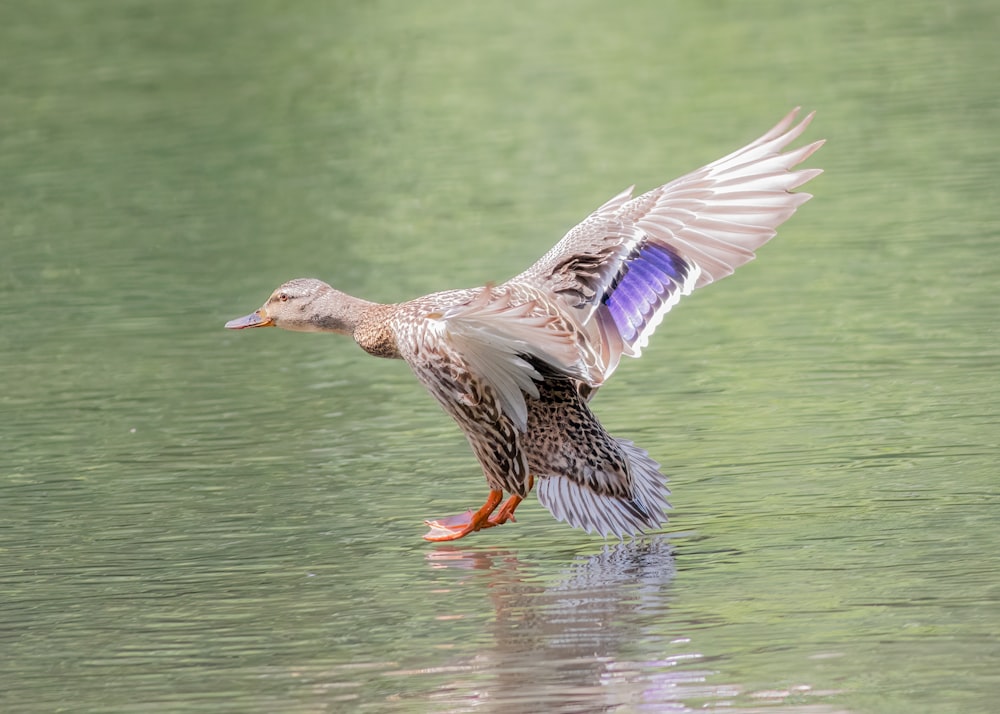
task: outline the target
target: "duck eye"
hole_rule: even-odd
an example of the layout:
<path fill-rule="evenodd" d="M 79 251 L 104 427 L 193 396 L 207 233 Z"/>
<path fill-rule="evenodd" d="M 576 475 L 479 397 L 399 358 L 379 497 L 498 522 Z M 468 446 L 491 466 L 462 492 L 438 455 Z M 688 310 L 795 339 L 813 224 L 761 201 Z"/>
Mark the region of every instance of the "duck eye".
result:
<path fill-rule="evenodd" d="M 283 302 L 287 302 L 289 300 L 289 296 L 286 292 L 282 292 L 277 295 L 279 301 Z"/>

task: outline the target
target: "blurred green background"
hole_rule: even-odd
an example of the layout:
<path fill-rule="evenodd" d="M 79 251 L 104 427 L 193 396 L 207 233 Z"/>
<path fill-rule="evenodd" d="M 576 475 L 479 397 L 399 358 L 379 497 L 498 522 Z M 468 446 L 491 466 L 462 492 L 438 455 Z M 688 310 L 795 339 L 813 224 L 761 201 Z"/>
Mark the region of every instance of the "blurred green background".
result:
<path fill-rule="evenodd" d="M 7 712 L 654 711 L 688 707 L 743 712 L 991 712 L 1000 688 L 997 498 L 1000 229 L 995 203 L 1000 121 L 1000 10 L 992 2 L 913 3 L 422 2 L 15 0 L 0 5 L 0 294 L 7 318 L 0 334 L 0 650 L 0 708 Z M 478 505 L 486 487 L 463 438 L 399 362 L 373 361 L 345 339 L 264 331 L 226 333 L 221 323 L 256 308 L 282 280 L 313 275 L 368 299 L 393 302 L 445 288 L 477 285 L 517 274 L 602 201 L 634 182 L 643 191 L 715 159 L 757 137 L 796 104 L 819 112 L 806 137 L 829 142 L 808 164 L 824 168 L 809 202 L 747 268 L 675 308 L 640 361 L 625 363 L 593 405 L 611 431 L 645 446 L 671 476 L 673 510 L 667 536 L 614 548 L 556 522 L 534 502 L 518 510 L 519 522 L 443 547 L 423 543 L 421 520 Z"/>

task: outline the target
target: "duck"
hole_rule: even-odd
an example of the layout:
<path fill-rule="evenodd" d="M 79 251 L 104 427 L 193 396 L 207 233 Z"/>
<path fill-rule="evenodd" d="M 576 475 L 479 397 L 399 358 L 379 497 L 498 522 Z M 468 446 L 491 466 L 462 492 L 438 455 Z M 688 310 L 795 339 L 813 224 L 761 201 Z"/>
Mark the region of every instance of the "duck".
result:
<path fill-rule="evenodd" d="M 514 512 L 531 491 L 554 518 L 591 533 L 625 540 L 662 528 L 667 521 L 667 478 L 647 450 L 607 432 L 590 407 L 595 394 L 613 374 L 623 357 L 639 358 L 665 315 L 686 295 L 723 278 L 755 257 L 755 253 L 811 195 L 795 190 L 822 172 L 818 168 L 795 169 L 823 145 L 823 139 L 790 150 L 788 146 L 808 128 L 815 111 L 798 120 L 798 107 L 756 140 L 712 163 L 633 198 L 634 185 L 606 201 L 523 272 L 501 283 L 437 292 L 394 304 L 373 302 L 344 293 L 313 277 L 285 281 L 255 312 L 224 324 L 230 330 L 273 327 L 302 332 L 328 332 L 349 336 L 370 356 L 405 360 L 415 376 L 464 433 L 490 489 L 483 506 L 452 516 L 426 520 L 428 542 L 451 541 L 516 520 Z"/>

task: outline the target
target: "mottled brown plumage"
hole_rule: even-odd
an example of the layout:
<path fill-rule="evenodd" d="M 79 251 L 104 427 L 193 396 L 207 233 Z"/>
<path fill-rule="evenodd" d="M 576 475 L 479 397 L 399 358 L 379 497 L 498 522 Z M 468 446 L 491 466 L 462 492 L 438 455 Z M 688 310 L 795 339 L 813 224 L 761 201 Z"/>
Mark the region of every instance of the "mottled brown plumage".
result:
<path fill-rule="evenodd" d="M 764 136 L 722 159 L 633 199 L 630 189 L 610 199 L 525 272 L 500 285 L 435 293 L 399 304 L 383 305 L 349 296 L 316 279 L 295 279 L 279 287 L 257 312 L 226 324 L 233 329 L 274 325 L 290 330 L 347 333 L 370 355 L 406 360 L 419 380 L 466 434 L 490 488 L 490 497 L 480 510 L 432 521 L 427 540 L 451 540 L 513 519 L 514 509 L 534 486 L 541 503 L 558 519 L 587 530 L 622 537 L 657 528 L 665 522 L 666 480 L 645 450 L 607 433 L 590 409 L 588 399 L 612 375 L 622 356 L 639 356 L 659 322 L 682 295 L 727 275 L 750 258 L 810 195 L 790 192 L 819 173 L 817 169 L 791 171 L 822 145 L 821 141 L 782 153 L 783 149 L 803 132 L 813 115 L 794 125 L 795 110 Z M 505 492 L 511 497 L 500 507 Z"/>

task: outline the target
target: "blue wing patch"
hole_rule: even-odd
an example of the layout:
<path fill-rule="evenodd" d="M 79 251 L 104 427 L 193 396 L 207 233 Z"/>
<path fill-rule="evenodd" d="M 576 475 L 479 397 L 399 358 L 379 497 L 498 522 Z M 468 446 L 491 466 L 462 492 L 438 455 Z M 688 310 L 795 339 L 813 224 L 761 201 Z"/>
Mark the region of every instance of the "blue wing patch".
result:
<path fill-rule="evenodd" d="M 643 243 L 635 248 L 602 298 L 602 302 L 607 306 L 622 339 L 631 345 L 641 335 L 644 328 L 663 305 L 680 292 L 691 272 L 691 266 L 667 246 L 648 243 Z"/>

